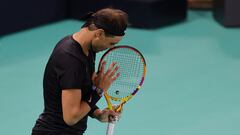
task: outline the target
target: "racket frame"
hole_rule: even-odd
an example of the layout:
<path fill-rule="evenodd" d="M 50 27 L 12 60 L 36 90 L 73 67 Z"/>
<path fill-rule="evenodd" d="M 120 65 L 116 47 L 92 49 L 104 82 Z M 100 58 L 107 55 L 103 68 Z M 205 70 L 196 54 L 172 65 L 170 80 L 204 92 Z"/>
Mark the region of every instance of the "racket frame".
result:
<path fill-rule="evenodd" d="M 141 59 L 144 65 L 143 74 L 140 82 L 136 89 L 131 93 L 132 94 L 128 96 L 123 98 L 116 98 L 111 96 L 106 92 L 104 90 L 104 96 L 105 98 L 109 109 L 111 110 L 115 109 L 116 112 L 120 112 L 122 110 L 122 106 L 128 101 L 138 92 L 142 85 L 144 81 L 146 74 L 146 62 L 142 54 L 141 53 L 141 52 L 134 48 L 130 46 L 124 45 L 118 45 L 120 46 L 116 46 L 112 48 L 111 48 L 104 53 L 100 60 L 98 67 L 99 70 L 101 65 L 101 64 L 104 59 L 110 52 L 116 50 L 114 49 L 125 48 L 133 50 L 137 54 L 143 59 Z M 120 104 L 115 108 L 113 108 L 113 106 L 110 100 L 110 99 L 116 101 L 120 101 Z"/>

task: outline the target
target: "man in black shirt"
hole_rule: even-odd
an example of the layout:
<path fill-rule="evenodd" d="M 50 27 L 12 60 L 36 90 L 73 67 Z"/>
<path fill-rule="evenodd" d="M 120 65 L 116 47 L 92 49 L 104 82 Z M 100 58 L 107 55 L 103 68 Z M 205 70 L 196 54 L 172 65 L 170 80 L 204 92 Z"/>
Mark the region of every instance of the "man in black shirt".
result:
<path fill-rule="evenodd" d="M 110 117 L 119 116 L 119 114 L 113 111 L 107 109 L 101 110 L 95 105 L 101 97 L 103 92 L 108 90 L 112 82 L 116 80 L 119 76 L 118 69 L 119 67 L 113 62 L 109 67 L 105 67 L 106 62 L 103 62 L 97 74 L 95 72 L 95 56 L 97 52 L 113 47 L 117 43 L 121 40 L 127 27 L 127 14 L 120 10 L 107 8 L 100 10 L 95 13 L 88 14 L 85 18 L 88 18 L 86 22 L 82 27 L 80 31 L 64 38 L 59 42 L 58 42 L 51 55 L 45 69 L 43 84 L 44 92 L 44 110 L 37 120 L 35 125 L 32 131 L 32 135 L 82 135 L 86 129 L 88 116 L 95 118 L 102 122 L 108 122 Z"/>

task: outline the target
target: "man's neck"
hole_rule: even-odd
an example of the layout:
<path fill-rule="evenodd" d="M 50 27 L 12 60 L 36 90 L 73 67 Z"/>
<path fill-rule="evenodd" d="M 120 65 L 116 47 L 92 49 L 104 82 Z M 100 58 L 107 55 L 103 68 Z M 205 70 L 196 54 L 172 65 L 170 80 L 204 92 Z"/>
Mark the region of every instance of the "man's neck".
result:
<path fill-rule="evenodd" d="M 85 28 L 81 29 L 80 31 L 73 34 L 73 39 L 77 41 L 81 46 L 85 55 L 88 56 L 90 48 L 91 43 L 90 36 L 88 34 L 88 30 Z"/>

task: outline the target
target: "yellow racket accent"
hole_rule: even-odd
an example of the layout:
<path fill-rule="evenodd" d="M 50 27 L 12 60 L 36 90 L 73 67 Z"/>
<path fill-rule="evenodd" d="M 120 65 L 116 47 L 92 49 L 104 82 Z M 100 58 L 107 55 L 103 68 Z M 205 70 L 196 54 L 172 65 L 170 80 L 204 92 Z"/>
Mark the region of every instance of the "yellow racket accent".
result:
<path fill-rule="evenodd" d="M 110 110 L 113 110 L 117 112 L 121 112 L 122 110 L 123 105 L 134 96 L 131 95 L 124 98 L 115 98 L 110 96 L 105 92 L 104 91 L 104 96 L 106 100 L 108 107 Z M 111 99 L 115 101 L 121 101 L 121 103 L 115 108 L 113 108 L 113 105 L 110 100 Z"/>

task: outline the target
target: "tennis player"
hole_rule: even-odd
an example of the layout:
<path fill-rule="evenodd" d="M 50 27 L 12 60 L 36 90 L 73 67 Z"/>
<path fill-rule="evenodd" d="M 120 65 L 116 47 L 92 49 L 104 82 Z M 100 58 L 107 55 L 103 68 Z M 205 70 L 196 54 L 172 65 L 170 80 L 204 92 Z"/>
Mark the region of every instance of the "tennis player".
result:
<path fill-rule="evenodd" d="M 100 110 L 96 105 L 96 104 L 102 96 L 103 91 L 107 91 L 110 86 L 119 76 L 118 69 L 119 68 L 116 63 L 112 63 L 109 67 L 105 67 L 105 61 L 96 75 L 95 71 L 95 59 L 96 53 L 112 47 L 120 41 L 123 37 L 127 28 L 128 16 L 125 12 L 115 9 L 106 8 L 98 11 L 95 13 L 88 14 L 86 22 L 79 31 L 71 35 L 65 37 L 60 41 L 58 42 L 51 55 L 45 69 L 43 84 L 44 105 L 44 109 L 37 120 L 32 130 L 32 135 L 83 135 L 87 127 L 88 116 L 95 118 L 101 122 L 106 122 L 110 121 L 110 117 L 118 116 L 121 114 L 106 109 Z"/>

